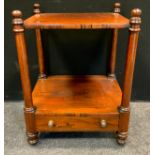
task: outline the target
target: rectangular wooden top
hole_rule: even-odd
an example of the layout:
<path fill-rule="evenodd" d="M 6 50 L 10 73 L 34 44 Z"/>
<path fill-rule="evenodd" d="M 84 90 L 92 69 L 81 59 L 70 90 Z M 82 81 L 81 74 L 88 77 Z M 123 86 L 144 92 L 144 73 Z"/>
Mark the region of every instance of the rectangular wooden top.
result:
<path fill-rule="evenodd" d="M 40 14 L 36 14 L 25 20 L 24 23 L 25 28 L 32 29 L 38 28 L 45 29 L 96 29 L 115 28 L 124 28 L 129 26 L 129 20 L 121 15 L 117 13 L 42 13 Z"/>

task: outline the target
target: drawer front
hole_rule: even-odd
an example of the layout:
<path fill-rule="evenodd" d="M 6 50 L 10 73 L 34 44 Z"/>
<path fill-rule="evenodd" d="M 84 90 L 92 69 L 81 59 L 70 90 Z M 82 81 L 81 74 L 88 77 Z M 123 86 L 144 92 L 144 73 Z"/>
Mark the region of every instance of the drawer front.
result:
<path fill-rule="evenodd" d="M 57 116 L 41 115 L 37 115 L 36 118 L 36 127 L 37 131 L 47 131 L 51 132 L 53 131 L 57 132 L 62 131 L 66 132 L 73 131 L 93 131 L 117 131 L 118 129 L 118 115 L 98 116 Z"/>

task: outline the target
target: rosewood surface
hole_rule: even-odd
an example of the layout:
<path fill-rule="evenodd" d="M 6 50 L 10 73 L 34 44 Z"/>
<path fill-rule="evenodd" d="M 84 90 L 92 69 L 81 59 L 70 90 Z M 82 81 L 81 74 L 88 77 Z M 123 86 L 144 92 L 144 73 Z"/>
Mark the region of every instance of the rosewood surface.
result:
<path fill-rule="evenodd" d="M 49 114 L 47 115 L 40 114 L 36 114 L 36 127 L 37 131 L 42 132 L 74 132 L 72 131 L 81 132 L 79 131 L 86 132 L 109 131 L 113 132 L 118 130 L 118 125 L 119 115 L 102 115 L 94 116 L 96 115 L 88 116 L 59 116 L 61 115 L 55 116 Z M 101 126 L 101 122 L 102 120 L 106 120 L 106 124 L 108 124 L 104 127 Z M 53 126 L 51 127 L 50 128 L 48 124 L 50 120 L 54 121 L 53 122 Z"/>
<path fill-rule="evenodd" d="M 44 80 L 45 79 L 39 79 L 35 87 L 32 95 L 33 99 L 33 103 L 37 108 L 36 114 L 39 113 L 49 113 L 55 115 L 81 115 L 114 114 L 118 114 L 118 107 L 121 103 L 121 98 L 122 94 L 119 86 L 116 80 L 114 79 L 109 78 L 105 76 L 97 76 L 93 75 L 95 76 L 79 76 L 81 77 L 73 76 L 51 76 Z"/>
<path fill-rule="evenodd" d="M 112 28 L 124 28 L 129 26 L 129 20 L 121 15 L 117 13 L 40 13 L 42 14 L 37 14 L 25 20 L 24 23 L 25 28 L 31 28 L 53 29 L 93 29 Z"/>
<path fill-rule="evenodd" d="M 114 8 L 114 13 L 40 13 L 40 4 L 34 4 L 34 15 L 23 22 L 21 11 L 15 9 L 12 13 L 13 17 L 13 32 L 15 33 L 15 37 L 18 57 L 20 68 L 21 79 L 25 103 L 24 111 L 25 115 L 26 129 L 29 144 L 36 144 L 38 141 L 38 132 L 57 131 L 57 132 L 64 131 L 68 132 L 71 131 L 117 131 L 117 142 L 124 145 L 128 135 L 128 130 L 130 110 L 130 102 L 134 69 L 135 64 L 141 20 L 141 9 L 132 9 L 130 21 L 126 18 L 120 15 L 120 3 L 115 3 Z M 110 69 L 109 76 L 94 75 L 78 76 L 46 76 L 43 53 L 43 48 L 41 38 L 41 33 L 40 29 L 100 29 L 103 28 L 113 28 L 113 38 L 110 62 Z M 37 50 L 38 54 L 39 70 L 40 75 L 33 91 L 32 91 L 30 82 L 28 62 L 27 51 L 24 33 L 24 28 L 28 28 L 35 29 L 36 35 Z M 125 68 L 124 75 L 123 89 L 121 90 L 115 76 L 116 53 L 118 36 L 118 29 L 128 27 L 129 27 L 129 34 Z"/>
<path fill-rule="evenodd" d="M 109 71 L 109 75 L 107 76 L 115 78 L 115 73 L 116 61 L 117 49 L 118 35 L 118 28 L 114 28 L 116 29 L 113 29 L 112 44 L 111 52 L 110 56 Z M 121 4 L 119 3 L 115 3 L 114 6 L 114 13 L 118 13 L 119 14 L 121 10 L 121 8 L 120 10 Z"/>
<path fill-rule="evenodd" d="M 39 72 L 39 78 L 44 78 L 46 77 L 45 64 L 43 49 L 41 34 L 41 30 L 38 28 L 36 30 L 35 28 L 36 38 L 37 54 L 38 56 Z M 33 10 L 34 14 L 38 15 L 39 13 L 40 15 L 40 4 L 36 3 L 35 3 L 33 7 L 35 9 Z"/>

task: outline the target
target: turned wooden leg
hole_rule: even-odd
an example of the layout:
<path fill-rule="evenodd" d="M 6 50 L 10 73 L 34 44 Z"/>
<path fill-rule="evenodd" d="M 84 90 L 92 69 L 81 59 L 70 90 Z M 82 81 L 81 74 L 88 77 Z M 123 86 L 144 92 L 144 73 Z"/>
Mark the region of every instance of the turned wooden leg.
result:
<path fill-rule="evenodd" d="M 119 113 L 120 111 L 119 126 L 119 131 L 117 133 L 117 137 L 116 139 L 118 144 L 123 145 L 125 144 L 128 136 L 128 130 L 129 118 L 130 114 L 129 109 L 124 109 L 121 107 L 120 106 Z"/>
<path fill-rule="evenodd" d="M 114 29 L 113 32 L 112 47 L 110 58 L 109 71 L 109 72 L 108 76 L 114 78 L 115 78 L 115 73 L 116 59 L 117 49 L 118 35 L 118 29 Z M 114 13 L 120 13 L 120 9 L 121 5 L 120 3 L 115 3 L 114 6 Z"/>
<path fill-rule="evenodd" d="M 28 137 L 27 139 L 28 143 L 33 145 L 37 143 L 38 143 L 39 139 L 39 135 L 37 131 L 35 129 L 35 113 L 36 109 L 33 107 L 29 108 L 24 108 L 25 118 L 27 131 L 26 132 L 27 137 Z"/>
<path fill-rule="evenodd" d="M 34 145 L 38 143 L 39 139 L 39 133 L 38 132 L 34 133 L 30 133 L 28 132 L 26 133 L 28 138 L 27 140 L 29 144 Z"/>
<path fill-rule="evenodd" d="M 38 140 L 37 135 L 36 137 L 35 122 L 35 109 L 33 105 L 32 98 L 32 93 L 30 81 L 29 75 L 29 71 L 28 62 L 26 45 L 25 41 L 24 30 L 23 24 L 22 15 L 21 11 L 17 10 L 14 10 L 12 13 L 13 18 L 14 16 L 13 23 L 13 31 L 15 34 L 15 38 L 16 42 L 17 52 L 20 69 L 20 73 L 22 85 L 23 92 L 25 104 L 24 112 L 25 116 L 26 127 L 26 131 L 28 134 L 28 140 L 30 144 L 33 144 L 37 142 Z"/>
<path fill-rule="evenodd" d="M 35 29 L 36 37 L 37 52 L 39 65 L 39 78 L 46 78 L 45 67 L 44 56 L 42 42 L 41 33 L 40 29 Z M 34 7 L 33 13 L 35 14 L 39 14 L 40 12 L 40 4 L 36 3 L 35 3 L 33 7 Z"/>
<path fill-rule="evenodd" d="M 129 122 L 130 108 L 130 104 L 129 106 L 131 96 L 132 84 L 133 79 L 134 67 L 135 63 L 137 46 L 138 42 L 138 38 L 140 29 L 141 20 L 140 16 L 141 14 L 141 10 L 139 9 L 133 9 L 131 13 L 132 16 L 130 20 L 130 27 L 129 29 L 130 33 L 128 42 L 128 46 L 126 58 L 125 72 L 124 79 L 123 89 L 122 96 L 122 100 L 121 105 L 119 108 L 119 114 L 120 112 L 118 131 L 117 142 L 120 144 L 125 144 L 125 140 L 127 139 L 128 129 Z"/>

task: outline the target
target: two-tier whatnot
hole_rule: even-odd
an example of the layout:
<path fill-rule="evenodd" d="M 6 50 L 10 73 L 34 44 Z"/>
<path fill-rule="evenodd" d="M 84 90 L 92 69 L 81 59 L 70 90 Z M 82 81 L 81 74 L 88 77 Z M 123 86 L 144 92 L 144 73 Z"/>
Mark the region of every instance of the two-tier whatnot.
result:
<path fill-rule="evenodd" d="M 132 9 L 132 16 L 130 20 L 120 15 L 120 3 L 115 3 L 114 13 L 40 13 L 40 4 L 34 4 L 34 15 L 23 21 L 21 11 L 15 9 L 12 13 L 13 17 L 13 29 L 15 36 L 16 43 L 21 76 L 22 85 L 25 103 L 24 114 L 25 112 L 26 129 L 29 143 L 34 144 L 38 142 L 38 132 L 68 132 L 72 131 L 95 132 L 103 132 L 108 131 L 113 132 L 117 132 L 117 140 L 119 144 L 124 144 L 128 134 L 129 114 L 130 112 L 129 105 L 131 94 L 132 83 L 136 52 L 141 21 L 140 17 L 141 13 L 141 9 Z M 113 29 L 113 37 L 110 61 L 110 72 L 108 76 L 96 75 L 74 76 L 65 75 L 51 76 L 46 75 L 44 61 L 44 57 L 40 31 L 44 29 Z M 123 89 L 121 90 L 115 76 L 115 71 L 116 53 L 118 30 L 122 28 L 129 28 L 129 36 L 126 60 Z M 34 29 L 36 33 L 36 38 L 39 68 L 39 78 L 32 92 L 30 81 L 27 52 L 24 33 L 24 29 Z"/>

